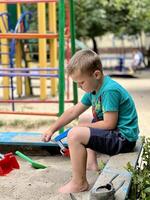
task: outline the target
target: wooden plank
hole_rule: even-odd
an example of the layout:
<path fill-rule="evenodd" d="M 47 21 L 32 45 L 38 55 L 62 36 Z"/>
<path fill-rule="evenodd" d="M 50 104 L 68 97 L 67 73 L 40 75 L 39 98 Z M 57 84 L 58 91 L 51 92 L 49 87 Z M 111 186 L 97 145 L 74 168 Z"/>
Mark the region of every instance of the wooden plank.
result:
<path fill-rule="evenodd" d="M 127 198 L 129 191 L 131 183 L 131 175 L 125 168 L 126 166 L 129 161 L 134 168 L 137 164 L 142 148 L 142 144 L 141 139 L 139 139 L 133 152 L 129 153 L 120 154 L 110 157 L 109 161 L 107 163 L 102 172 L 99 176 L 91 190 L 89 196 L 89 200 L 96 200 L 101 198 L 97 198 L 98 196 L 98 194 L 95 195 L 95 189 L 101 186 L 108 184 L 114 175 L 118 174 L 118 177 L 115 178 L 113 182 L 114 187 L 117 188 L 117 186 L 119 186 L 121 182 L 125 181 L 121 188 L 115 193 L 115 199 L 118 200 L 123 200 Z"/>
<path fill-rule="evenodd" d="M 56 143 L 51 141 L 52 142 L 42 142 L 42 133 L 32 132 L 0 132 L 0 145 L 21 145 L 38 146 L 59 146 Z M 67 143 L 63 144 L 66 145 L 66 144 Z"/>

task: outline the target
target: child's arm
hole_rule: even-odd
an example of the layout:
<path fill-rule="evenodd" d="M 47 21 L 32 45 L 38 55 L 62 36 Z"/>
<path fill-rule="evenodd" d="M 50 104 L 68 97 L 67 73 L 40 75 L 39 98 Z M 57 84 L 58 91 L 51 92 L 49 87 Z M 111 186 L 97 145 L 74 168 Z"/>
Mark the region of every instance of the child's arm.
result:
<path fill-rule="evenodd" d="M 64 126 L 69 123 L 76 118 L 82 113 L 86 110 L 88 109 L 88 107 L 79 102 L 79 103 L 66 110 L 58 119 L 49 129 L 45 131 L 43 136 L 42 140 L 46 142 L 50 141 L 51 137 L 54 133 L 55 132 Z"/>
<path fill-rule="evenodd" d="M 97 128 L 111 130 L 115 129 L 117 127 L 118 117 L 118 112 L 105 112 L 104 114 L 104 118 L 103 120 L 92 123 L 84 123 L 83 126 Z M 79 125 L 82 126 L 82 124 Z"/>

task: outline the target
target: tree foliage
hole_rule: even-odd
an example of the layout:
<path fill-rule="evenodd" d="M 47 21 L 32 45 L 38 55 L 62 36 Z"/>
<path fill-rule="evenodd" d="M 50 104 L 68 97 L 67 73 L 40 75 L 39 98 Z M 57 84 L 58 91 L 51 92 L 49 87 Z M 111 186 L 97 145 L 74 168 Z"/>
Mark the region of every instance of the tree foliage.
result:
<path fill-rule="evenodd" d="M 150 1 L 148 0 L 91 0 L 75 0 L 76 19 L 76 23 L 77 29 L 76 28 L 77 36 L 78 37 L 89 37 L 91 38 L 97 36 L 101 36 L 108 32 L 111 32 L 118 36 L 127 35 L 134 35 L 141 34 L 141 31 L 145 31 L 146 33 L 150 33 Z"/>
<path fill-rule="evenodd" d="M 77 28 L 76 33 L 77 31 L 77 37 L 91 37 L 100 36 L 104 34 L 105 34 L 106 30 L 105 19 L 105 12 L 102 5 L 101 1 L 97 0 L 92 0 L 94 1 L 88 0 L 76 0 L 75 3 L 76 22 Z"/>
<path fill-rule="evenodd" d="M 76 33 L 76 37 L 79 39 L 84 38 L 88 38 L 92 39 L 93 43 L 93 49 L 97 52 L 97 46 L 95 38 L 97 36 L 102 36 L 109 32 L 114 34 L 116 36 L 121 38 L 124 36 L 129 36 L 140 37 L 141 33 L 144 32 L 148 35 L 150 35 L 150 0 L 74 0 L 75 6 L 75 11 Z M 28 10 L 32 10 L 35 14 L 32 16 L 37 16 L 35 8 L 31 5 L 26 8 Z M 148 61 L 148 65 L 150 66 L 150 47 L 146 54 Z M 36 18 L 30 26 L 35 30 L 35 26 L 37 29 L 37 22 L 36 24 L 37 19 Z"/>

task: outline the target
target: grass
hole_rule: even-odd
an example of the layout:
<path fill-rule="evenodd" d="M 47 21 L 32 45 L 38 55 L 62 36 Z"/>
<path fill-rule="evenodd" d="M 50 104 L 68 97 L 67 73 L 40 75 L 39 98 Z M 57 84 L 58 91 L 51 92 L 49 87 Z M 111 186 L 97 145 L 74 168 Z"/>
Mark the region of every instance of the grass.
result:
<path fill-rule="evenodd" d="M 6 122 L 2 121 L 0 121 L 0 127 L 6 126 Z"/>
<path fill-rule="evenodd" d="M 0 120 L 0 127 L 5 127 L 20 128 L 29 129 L 38 128 L 42 126 L 50 126 L 50 124 L 51 124 L 55 121 L 53 120 L 39 120 L 35 121 L 23 120 L 16 119 L 16 120 L 4 122 L 5 121 Z"/>

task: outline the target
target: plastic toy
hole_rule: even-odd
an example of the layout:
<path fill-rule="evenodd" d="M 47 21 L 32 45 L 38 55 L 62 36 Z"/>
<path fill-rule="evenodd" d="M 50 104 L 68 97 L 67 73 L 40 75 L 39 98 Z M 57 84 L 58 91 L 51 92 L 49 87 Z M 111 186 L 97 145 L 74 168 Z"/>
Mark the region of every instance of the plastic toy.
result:
<path fill-rule="evenodd" d="M 16 159 L 12 152 L 6 154 L 5 155 L 1 154 L 0 155 L 0 176 L 3 176 L 7 174 L 14 169 L 18 169 L 20 168 L 19 164 Z"/>
<path fill-rule="evenodd" d="M 71 128 L 68 129 L 56 137 L 55 137 L 53 141 L 57 143 L 60 148 L 60 151 L 63 156 L 69 156 L 69 149 L 65 146 L 64 145 L 62 141 L 61 140 L 65 138 L 66 136 L 67 138 L 68 133 L 70 129 Z"/>
<path fill-rule="evenodd" d="M 29 162 L 30 164 L 31 162 L 32 167 L 38 169 L 42 169 L 47 168 L 47 167 L 39 163 L 34 161 L 30 158 L 24 154 L 18 151 L 15 152 L 16 154 L 17 155 L 23 159 Z"/>

